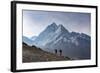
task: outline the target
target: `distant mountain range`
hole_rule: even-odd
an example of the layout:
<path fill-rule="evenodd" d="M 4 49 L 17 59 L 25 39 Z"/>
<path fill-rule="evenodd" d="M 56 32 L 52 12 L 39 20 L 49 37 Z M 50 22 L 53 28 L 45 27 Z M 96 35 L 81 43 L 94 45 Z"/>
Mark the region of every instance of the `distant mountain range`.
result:
<path fill-rule="evenodd" d="M 27 38 L 29 37 L 23 36 L 22 39 L 23 42 L 30 46 L 34 45 L 33 44 L 33 43 L 32 39 Z"/>
<path fill-rule="evenodd" d="M 91 37 L 83 33 L 71 32 L 70 32 L 61 24 L 57 26 L 56 23 L 52 23 L 51 25 L 48 25 L 46 29 L 39 34 L 39 36 L 35 37 L 37 36 L 33 37 L 35 36 L 32 37 L 36 39 L 32 40 L 34 39 L 28 39 L 27 37 L 27 41 L 24 35 L 23 37 L 23 41 L 28 44 L 30 45 L 34 45 L 43 49 L 43 50 L 48 51 L 53 53 L 55 49 L 59 50 L 61 49 L 63 53 L 62 52 L 63 56 L 67 56 L 71 58 L 78 59 L 90 59 L 90 54 L 91 48 L 90 50 L 91 46 L 90 48 L 91 44 Z"/>

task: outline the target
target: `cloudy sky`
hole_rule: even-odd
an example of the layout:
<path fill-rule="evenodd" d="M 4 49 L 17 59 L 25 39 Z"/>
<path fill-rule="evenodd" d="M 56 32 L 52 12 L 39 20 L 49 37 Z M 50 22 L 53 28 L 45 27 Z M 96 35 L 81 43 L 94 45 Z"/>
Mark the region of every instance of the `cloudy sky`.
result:
<path fill-rule="evenodd" d="M 54 22 L 58 25 L 61 24 L 68 30 L 71 32 L 73 31 L 75 32 L 84 33 L 88 35 L 90 35 L 91 25 L 90 27 L 91 23 L 91 14 L 87 13 L 83 13 L 69 12 L 62 12 L 46 11 L 41 11 L 27 10 L 23 10 L 23 35 L 29 37 L 36 36 L 40 35 L 38 34 L 43 31 L 46 27 Z"/>

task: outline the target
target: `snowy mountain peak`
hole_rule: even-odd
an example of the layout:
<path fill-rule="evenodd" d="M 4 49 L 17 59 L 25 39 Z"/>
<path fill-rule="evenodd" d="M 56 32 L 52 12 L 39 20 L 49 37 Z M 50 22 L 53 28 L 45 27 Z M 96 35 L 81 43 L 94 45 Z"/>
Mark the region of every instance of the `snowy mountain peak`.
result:
<path fill-rule="evenodd" d="M 51 26 L 56 27 L 57 27 L 56 23 L 54 21 L 51 25 Z"/>
<path fill-rule="evenodd" d="M 58 27 L 54 21 L 53 23 L 48 26 L 47 28 L 48 30 L 52 30 L 55 31 Z"/>
<path fill-rule="evenodd" d="M 58 24 L 58 28 L 56 32 L 58 33 L 59 32 L 68 32 L 68 31 L 64 26 L 60 24 L 59 26 Z"/>
<path fill-rule="evenodd" d="M 64 26 L 60 24 L 59 26 L 58 24 L 58 28 L 62 29 L 66 29 L 65 28 Z"/>

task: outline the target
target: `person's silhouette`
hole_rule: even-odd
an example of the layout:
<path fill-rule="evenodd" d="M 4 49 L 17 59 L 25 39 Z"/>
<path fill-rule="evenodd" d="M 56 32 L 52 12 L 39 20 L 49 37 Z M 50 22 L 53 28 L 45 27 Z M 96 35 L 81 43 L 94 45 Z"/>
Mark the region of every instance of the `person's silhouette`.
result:
<path fill-rule="evenodd" d="M 60 51 L 60 56 L 62 56 L 62 50 L 60 48 L 59 53 Z"/>
<path fill-rule="evenodd" d="M 55 49 L 55 54 L 57 54 L 57 49 Z"/>

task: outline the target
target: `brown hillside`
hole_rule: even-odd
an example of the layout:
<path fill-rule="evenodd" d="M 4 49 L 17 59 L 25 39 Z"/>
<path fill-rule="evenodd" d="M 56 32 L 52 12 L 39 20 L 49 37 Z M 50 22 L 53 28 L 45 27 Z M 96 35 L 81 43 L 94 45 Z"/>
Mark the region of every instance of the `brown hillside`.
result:
<path fill-rule="evenodd" d="M 64 58 L 66 57 L 56 55 L 42 50 L 41 49 L 34 46 L 31 47 L 24 43 L 23 44 L 23 53 L 22 51 L 23 57 L 23 61 L 24 63 L 31 62 L 39 62 L 52 61 L 57 61 L 66 60 L 70 60 L 68 57 Z"/>

